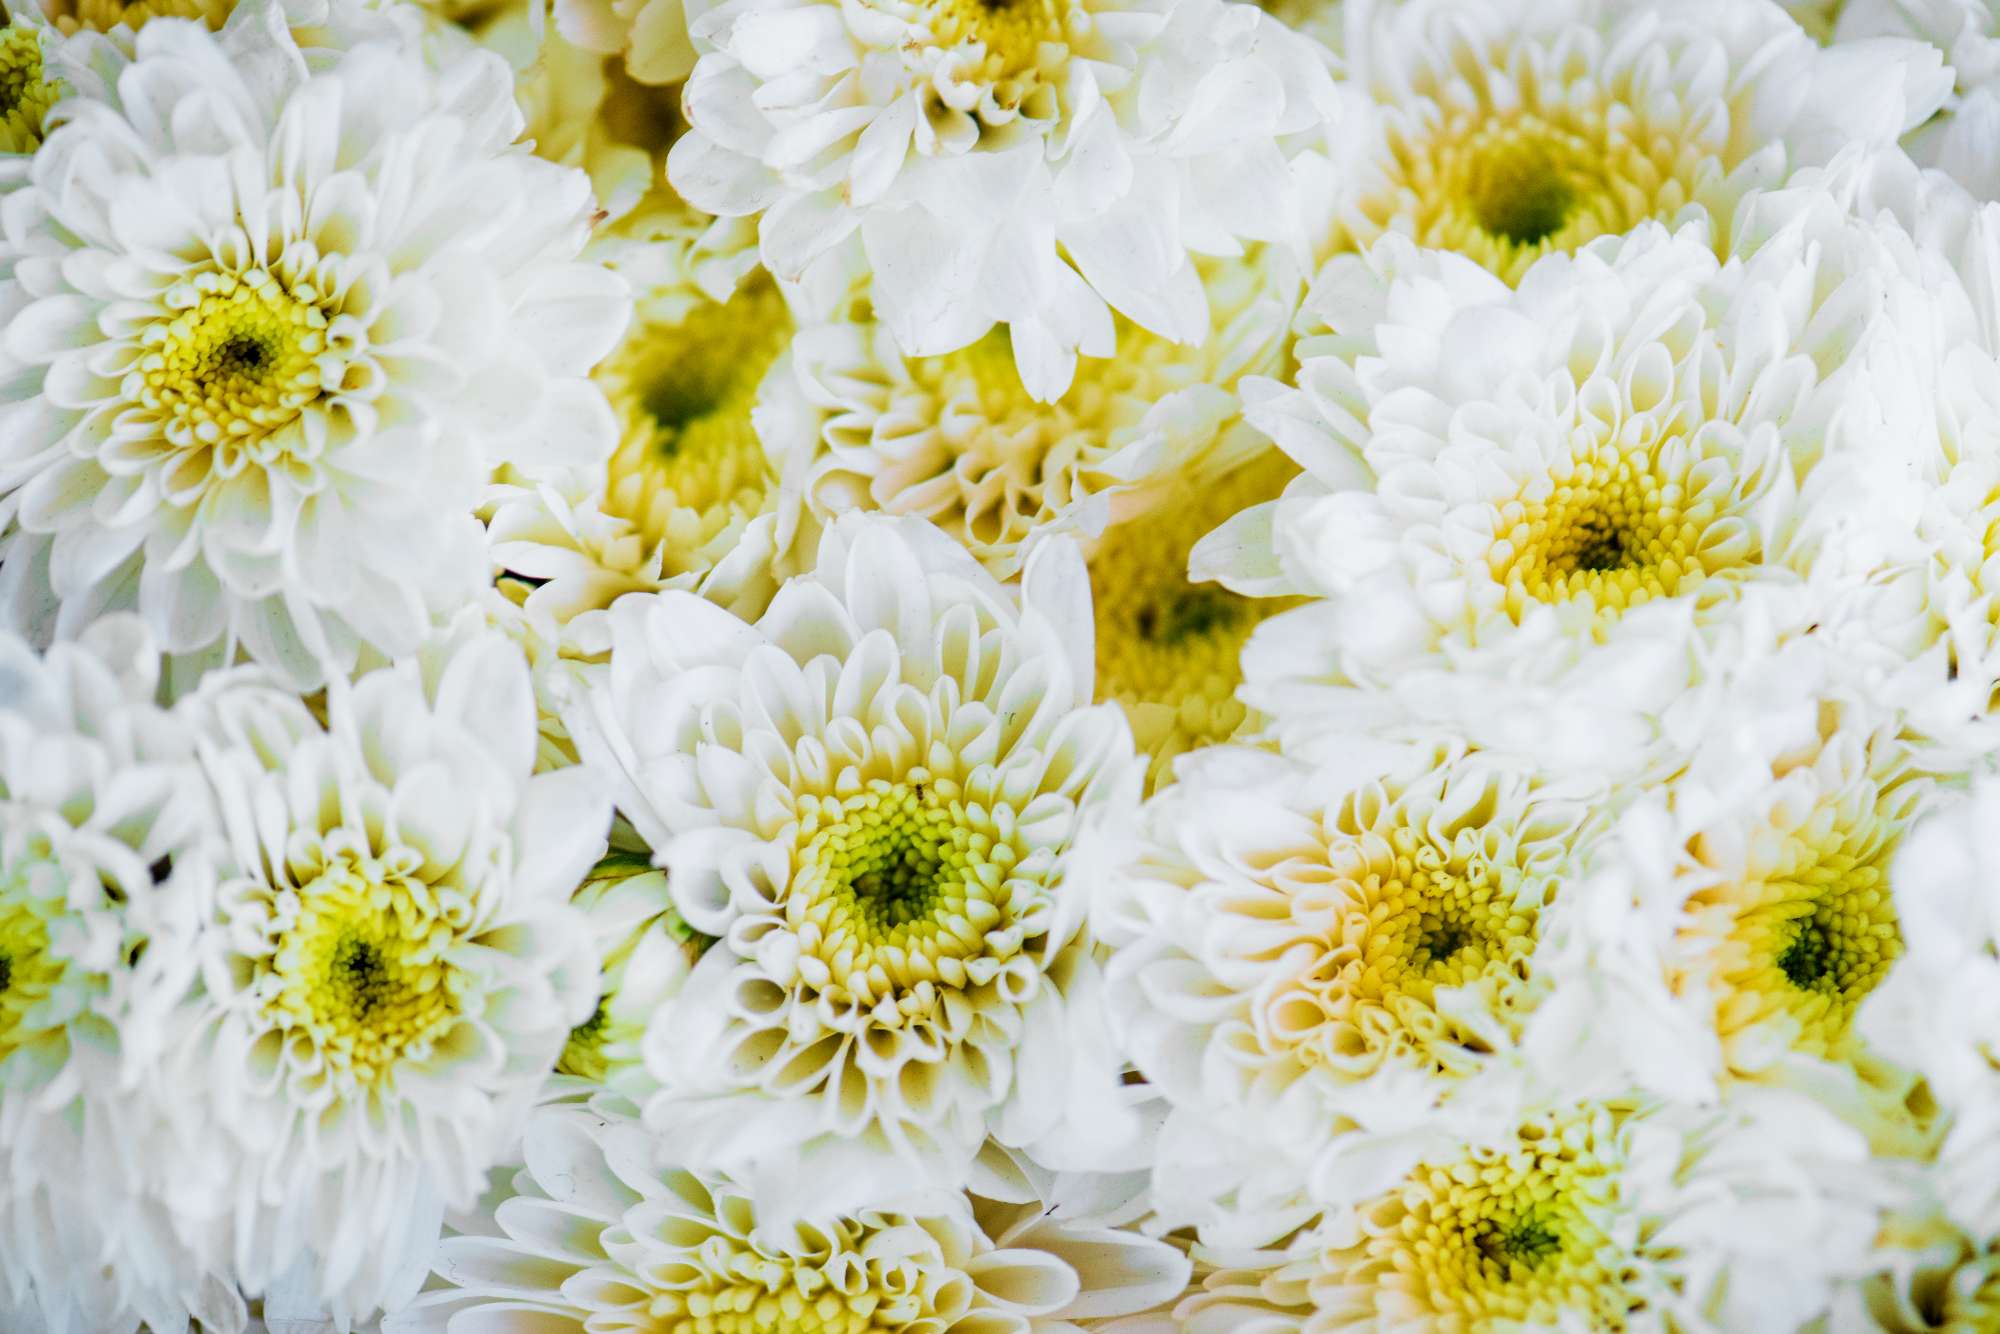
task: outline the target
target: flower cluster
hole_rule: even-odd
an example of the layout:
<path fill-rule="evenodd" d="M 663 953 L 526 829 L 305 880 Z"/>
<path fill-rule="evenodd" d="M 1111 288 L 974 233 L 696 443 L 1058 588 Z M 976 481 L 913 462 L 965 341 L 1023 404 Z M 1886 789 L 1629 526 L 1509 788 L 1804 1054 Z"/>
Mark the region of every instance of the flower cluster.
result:
<path fill-rule="evenodd" d="M 0 1330 L 30 1334 L 614 1334 L 1979 1333 L 2000 1329 L 2000 18 L 1986 0 L 223 0 L 219 0 L 20 0 L 0 32 Z"/>

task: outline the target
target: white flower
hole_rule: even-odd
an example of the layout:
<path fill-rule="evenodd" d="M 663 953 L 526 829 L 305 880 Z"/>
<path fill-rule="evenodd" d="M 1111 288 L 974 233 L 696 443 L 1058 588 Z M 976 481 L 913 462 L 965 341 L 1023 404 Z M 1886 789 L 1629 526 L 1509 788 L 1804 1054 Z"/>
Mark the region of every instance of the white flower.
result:
<path fill-rule="evenodd" d="M 1920 39 L 1939 47 L 1955 81 L 1943 110 L 1903 137 L 1906 148 L 1921 164 L 1942 168 L 1983 199 L 2000 199 L 2000 167 L 1996 167 L 1995 151 L 2000 145 L 2000 7 L 1991 0 L 1846 0 L 1835 26 L 1836 40 L 1845 44 L 1883 36 Z"/>
<path fill-rule="evenodd" d="M 1937 783 L 1892 713 L 1800 673 L 1723 720 L 1677 778 L 1636 798 L 1580 895 L 1590 903 L 1581 924 L 1549 966 L 1557 1000 L 1540 1015 L 1539 1049 L 1556 1079 L 1569 1082 L 1614 1068 L 1666 1095 L 1698 1099 L 1755 1085 L 1800 1088 L 1865 1132 L 1882 1152 L 1909 1152 L 1926 1142 L 1928 1113 L 1903 1045 L 1872 1042 L 1854 1016 L 1904 951 L 1901 905 L 1889 893 L 1889 870 L 1911 824 L 1936 798 Z M 1623 1040 L 1602 1040 L 1607 1026 Z"/>
<path fill-rule="evenodd" d="M 253 677 L 214 676 L 191 701 L 204 721 L 203 764 L 221 800 L 230 845 L 213 921 L 201 944 L 202 1005 L 179 1037 L 180 1058 L 205 1092 L 198 1111 L 213 1126 L 215 1188 L 230 1199 L 233 1263 L 247 1289 L 258 1291 L 308 1253 L 316 1289 L 340 1319 L 354 1318 L 412 1288 L 441 1206 L 466 1207 L 482 1190 L 485 1171 L 509 1149 L 571 1028 L 590 1016 L 597 978 L 586 927 L 568 899 L 603 847 L 608 805 L 581 770 L 533 775 L 536 711 L 520 652 L 495 633 L 466 632 L 431 655 L 330 687 L 324 728 L 298 699 Z"/>
<path fill-rule="evenodd" d="M 218 827 L 186 727 L 152 703 L 159 661 L 142 627 L 122 616 L 101 622 L 80 643 L 57 645 L 40 661 L 19 639 L 0 635 L 0 1142 L 6 1154 L 0 1192 L 0 1292 L 40 1310 L 55 1334 L 98 1334 L 174 1327 L 192 1309 L 215 1329 L 240 1329 L 245 1315 L 233 1292 L 213 1280 L 197 1236 L 212 1216 L 189 1190 L 207 1184 L 181 1171 L 187 1151 L 172 1137 L 171 1108 L 194 1092 L 186 1067 L 162 1059 L 162 1034 L 190 1002 L 196 933 L 213 894 Z"/>
<path fill-rule="evenodd" d="M 797 1219 L 770 1216 L 756 1193 L 705 1167 L 693 1167 L 673 1143 L 650 1135 L 612 1099 L 600 1097 L 586 1107 L 549 1107 L 538 1113 L 525 1138 L 525 1163 L 500 1203 L 468 1232 L 443 1241 L 434 1265 L 442 1283 L 384 1326 L 390 1332 L 482 1329 L 652 1329 L 667 1334 L 892 1334 L 1074 1334 L 1175 1295 L 1186 1281 L 1188 1261 L 1168 1244 L 1080 1219 L 1033 1201 L 1018 1206 L 941 1191 L 903 1205 Z"/>
<path fill-rule="evenodd" d="M 1770 0 L 1682 0 L 1667 6 L 1644 0 L 1415 0 L 1380 5 L 1348 31 L 1344 59 L 1373 104 L 1342 132 L 1362 145 L 1338 218 L 1337 239 L 1364 246 L 1387 231 L 1466 255 L 1512 283 L 1541 255 L 1573 251 L 1595 237 L 1625 233 L 1643 221 L 1699 222 L 1720 251 L 1726 250 L 1734 208 L 1750 192 L 1780 184 L 1799 167 L 1817 165 L 1852 143 L 1887 145 L 1936 110 L 1950 84 L 1933 47 L 1904 39 L 1822 49 Z"/>
<path fill-rule="evenodd" d="M 1623 1099 L 1569 1106 L 1528 1117 L 1487 1144 L 1471 1144 L 1426 1159 L 1391 1190 L 1304 1233 L 1280 1252 L 1247 1256 L 1248 1266 L 1218 1269 L 1174 1313 L 1184 1334 L 1329 1334 L 1343 1330 L 1428 1332 L 1492 1329 L 1675 1331 L 1795 1331 L 1827 1306 L 1834 1281 L 1862 1270 L 1887 1189 L 1856 1136 L 1807 1099 L 1765 1092 L 1720 1111 Z"/>
<path fill-rule="evenodd" d="M 1425 1148 L 1457 1142 L 1515 1114 L 1528 1088 L 1514 1056 L 1529 1020 L 1550 988 L 1539 967 L 1540 942 L 1566 909 L 1565 886 L 1579 871 L 1603 790 L 1539 782 L 1533 774 L 1443 742 L 1381 767 L 1318 774 L 1261 753 L 1219 747 L 1184 762 L 1176 785 L 1150 803 L 1145 835 L 1102 874 L 1093 923 L 1113 952 L 1106 983 L 1115 1026 L 1139 1070 L 1174 1105 L 1155 1165 L 1155 1206 L 1172 1219 L 1193 1211 L 1211 1244 L 1267 1244 L 1297 1225 L 1302 1184 L 1315 1200 L 1352 1202 L 1397 1178 Z M 1222 1137 L 1239 1148 L 1208 1174 L 1190 1168 L 1188 1148 Z"/>
<path fill-rule="evenodd" d="M 765 382 L 786 377 L 780 361 L 794 327 L 784 296 L 765 274 L 754 273 L 732 292 L 736 277 L 721 260 L 700 258 L 701 227 L 683 207 L 658 202 L 638 210 L 593 249 L 609 268 L 628 276 L 636 298 L 635 318 L 594 374 L 615 415 L 620 439 L 608 461 L 563 474 L 515 479 L 494 489 L 489 526 L 495 561 L 515 574 L 542 582 L 525 602 L 531 615 L 547 615 L 592 651 L 603 651 L 602 610 L 627 592 L 688 588 L 747 615 L 760 611 L 790 567 L 797 517 L 781 504 L 778 457 L 765 441 L 774 432 L 762 421 Z"/>
<path fill-rule="evenodd" d="M 137 32 L 129 62 L 99 38 L 93 59 L 112 64 L 103 97 L 70 97 L 7 207 L 0 243 L 0 514 L 0 599 L 7 622 L 36 636 L 65 632 L 108 610 L 136 606 L 168 651 L 220 661 L 244 652 L 301 689 L 353 668 L 362 649 L 400 653 L 487 576 L 483 535 L 472 511 L 494 466 L 599 458 L 611 447 L 611 418 L 583 372 L 611 345 L 626 313 L 617 278 L 576 261 L 588 207 L 585 179 L 508 147 L 520 127 L 503 61 L 487 52 L 455 55 L 433 69 L 403 24 L 361 23 L 342 0 L 327 19 L 358 34 L 340 49 L 299 48 L 277 7 L 250 0 L 218 35 L 189 20 L 155 19 Z"/>
<path fill-rule="evenodd" d="M 1990 1238 L 1983 1243 L 1954 1226 L 1935 1206 L 1940 1187 L 1950 1190 L 1950 1167 L 1927 1163 L 1921 1170 L 1920 1182 L 1930 1188 L 1929 1193 L 1889 1214 L 1877 1238 L 1869 1272 L 1841 1286 L 1826 1327 L 1833 1334 L 1981 1334 L 2000 1325 L 2000 1245 Z"/>
<path fill-rule="evenodd" d="M 1916 530 L 1944 456 L 1916 417 L 1932 401 L 1896 381 L 1881 363 L 1936 277 L 1893 221 L 1853 224 L 1825 199 L 1774 227 L 1748 257 L 1720 265 L 1704 243 L 1652 227 L 1537 266 L 1513 289 L 1462 259 L 1386 242 L 1369 262 L 1337 257 L 1323 274 L 1307 307 L 1327 333 L 1301 341 L 1295 389 L 1251 381 L 1249 416 L 1307 471 L 1274 506 L 1255 507 L 1196 547 L 1192 571 L 1248 593 L 1307 593 L 1320 600 L 1264 622 L 1244 652 L 1245 701 L 1271 715 L 1286 745 L 1332 747 L 1341 734 L 1364 728 L 1447 725 L 1483 744 L 1627 772 L 1672 761 L 1660 748 L 1700 736 L 1698 689 L 1808 633 L 1837 643 L 1883 680 L 1910 667 L 1932 637 L 1888 577 L 1919 565 L 1927 545 Z"/>
<path fill-rule="evenodd" d="M 1888 871 L 1903 948 L 1882 984 L 1863 1002 L 1857 1028 L 1874 1046 L 1923 1076 L 1945 1115 L 1946 1133 L 1939 1150 L 1938 1188 L 1948 1217 L 1978 1238 L 2000 1239 L 2000 1075 L 1993 1058 L 2000 1045 L 2000 867 L 2000 780 L 1982 775 L 1967 794 L 1941 810 L 1907 837 Z"/>
<path fill-rule="evenodd" d="M 1113 356 L 1112 308 L 1163 339 L 1198 342 L 1209 326 L 1193 254 L 1235 255 L 1246 240 L 1303 244 L 1304 229 L 1285 139 L 1322 125 L 1335 96 L 1319 50 L 1252 7 L 1211 0 L 1014 0 L 1000 6 L 966 0 L 728 0 L 690 19 L 699 59 L 684 95 L 692 130 L 673 147 L 669 179 L 696 207 L 725 216 L 759 215 L 762 259 L 778 278 L 839 296 L 849 264 L 866 270 L 872 307 L 907 356 L 931 357 L 972 345 L 997 322 L 1006 325 L 1027 392 L 1050 401 L 1068 386 L 1079 355 Z"/>
<path fill-rule="evenodd" d="M 829 528 L 813 572 L 789 582 L 754 626 L 684 592 L 628 597 L 611 608 L 612 654 L 564 714 L 585 761 L 618 784 L 620 810 L 653 850 L 683 919 L 717 941 L 646 1035 L 646 1063 L 665 1088 L 647 1105 L 647 1120 L 694 1159 L 753 1183 L 765 1208 L 832 1209 L 936 1182 L 960 1183 L 988 1135 L 1050 1166 L 1108 1170 L 1143 1151 L 1101 1029 L 1098 968 L 1082 926 L 1085 887 L 1070 883 L 1070 848 L 1088 822 L 1129 813 L 1139 781 L 1128 732 L 1116 709 L 1092 705 L 1086 583 L 1073 551 L 1054 545 L 1028 568 L 1021 607 L 959 547 L 918 521 L 854 514 Z"/>

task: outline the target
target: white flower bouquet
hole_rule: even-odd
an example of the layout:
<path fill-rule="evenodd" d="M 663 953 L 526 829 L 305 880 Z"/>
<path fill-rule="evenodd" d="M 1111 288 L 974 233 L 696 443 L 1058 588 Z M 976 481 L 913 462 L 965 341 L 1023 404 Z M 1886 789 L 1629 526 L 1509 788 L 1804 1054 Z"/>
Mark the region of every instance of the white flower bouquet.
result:
<path fill-rule="evenodd" d="M 1589 1334 L 1993 1334 L 2000 1329 L 2000 4 L 1993 0 L 486 0 L 482 0 L 14 0 L 0 53 L 0 1334 Z"/>

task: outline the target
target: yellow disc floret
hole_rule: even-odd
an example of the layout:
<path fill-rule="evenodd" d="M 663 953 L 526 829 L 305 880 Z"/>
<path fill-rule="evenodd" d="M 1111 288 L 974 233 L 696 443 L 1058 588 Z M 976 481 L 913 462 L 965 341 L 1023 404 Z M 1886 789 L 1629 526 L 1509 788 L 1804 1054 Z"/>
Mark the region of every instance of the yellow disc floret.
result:
<path fill-rule="evenodd" d="M 386 1079 L 402 1059 L 423 1059 L 457 1015 L 457 975 L 445 957 L 455 938 L 436 890 L 416 878 L 422 855 L 398 848 L 379 856 L 342 838 L 330 839 L 327 858 L 317 874 L 278 902 L 278 944 L 267 962 L 272 976 L 268 1013 L 278 1027 L 308 1040 L 335 1075 L 366 1086 Z"/>
<path fill-rule="evenodd" d="M 1358 1238 L 1350 1245 L 1327 1251 L 1312 1285 L 1316 1303 L 1347 1310 L 1356 1299 L 1398 1324 L 1444 1330 L 1574 1327 L 1620 1331 L 1643 1302 L 1629 1282 L 1634 1257 L 1614 1239 L 1619 1213 L 1617 1119 L 1607 1108 L 1587 1108 L 1540 1118 L 1521 1126 L 1511 1142 L 1418 1167 L 1398 1188 L 1357 1209 Z"/>
<path fill-rule="evenodd" d="M 239 273 L 206 272 L 187 281 L 167 299 L 170 314 L 144 329 L 140 336 L 141 355 L 125 380 L 126 399 L 159 417 L 165 438 L 184 449 L 240 441 L 252 449 L 260 438 L 296 419 L 321 394 L 328 323 L 311 290 L 294 294 L 262 268 Z"/>
<path fill-rule="evenodd" d="M 45 68 L 40 35 L 33 29 L 15 22 L 0 30 L 0 153 L 32 154 L 42 141 L 45 116 L 64 91 L 61 83 L 49 76 Z"/>
<path fill-rule="evenodd" d="M 1776 827 L 1760 830 L 1751 861 L 1741 872 L 1693 895 L 1694 934 L 1724 931 L 1712 954 L 1722 998 L 1718 1018 L 1724 1039 L 1783 1015 L 1797 1027 L 1796 1046 L 1815 1055 L 1839 1057 L 1846 1049 L 1855 1008 L 1880 982 L 1903 948 L 1888 882 L 1888 870 L 1903 822 L 1894 814 L 1896 798 L 1878 802 L 1872 783 L 1824 800 L 1802 814 L 1779 809 Z"/>
<path fill-rule="evenodd" d="M 964 800 L 955 781 L 918 772 L 902 783 L 876 779 L 849 796 L 803 797 L 799 810 L 797 867 L 785 906 L 786 919 L 806 956 L 800 975 L 815 993 L 869 1012 L 877 1023 L 891 1028 L 947 1016 L 937 989 L 987 985 L 1048 928 L 1049 896 L 1040 885 L 1011 876 L 1021 856 L 1012 814 Z"/>
<path fill-rule="evenodd" d="M 62 900 L 0 890 L 0 1062 L 33 1038 L 38 1029 L 30 1020 L 35 1009 L 43 1004 L 64 972 L 63 964 L 49 954 L 49 915 L 62 909 Z"/>
<path fill-rule="evenodd" d="M 1607 432 L 1528 480 L 1513 497 L 1494 505 L 1492 538 L 1484 559 L 1492 580 L 1500 586 L 1503 612 L 1517 623 L 1533 605 L 1571 603 L 1591 608 L 1609 620 L 1628 608 L 1656 599 L 1690 594 L 1714 574 L 1756 561 L 1755 538 L 1748 526 L 1727 512 L 1733 498 L 1730 471 L 1699 459 L 1680 439 L 1669 436 L 1647 446 Z M 1656 430 L 1658 425 L 1635 415 L 1636 424 Z"/>
<path fill-rule="evenodd" d="M 1241 679 L 1239 660 L 1242 647 L 1261 620 L 1300 603 L 1296 598 L 1248 598 L 1213 584 L 1194 584 L 1187 579 L 1188 555 L 1197 540 L 1239 511 L 1277 496 L 1297 468 L 1274 449 L 1212 484 L 1181 493 L 1172 501 L 1108 530 L 1090 558 L 1095 613 L 1099 699 L 1120 702 L 1129 717 L 1139 749 L 1151 755 L 1150 787 L 1168 780 L 1172 759 L 1190 749 L 1229 738 L 1246 721 L 1246 709 L 1234 696 Z"/>
<path fill-rule="evenodd" d="M 1532 966 L 1544 912 L 1556 898 L 1579 812 L 1567 803 L 1544 803 L 1504 771 L 1450 762 L 1441 751 L 1434 769 L 1407 784 L 1370 783 L 1349 794 L 1322 815 L 1319 841 L 1260 856 L 1259 885 L 1282 890 L 1290 915 L 1284 968 L 1258 994 L 1257 1030 L 1268 1054 L 1358 1079 L 1392 1060 L 1441 1076 L 1473 1072 L 1487 1044 L 1437 1008 L 1439 988 L 1461 988 L 1460 1009 L 1474 1002 L 1495 1026 L 1519 1031 L 1539 992 Z M 1249 920 L 1266 919 L 1261 892 L 1229 906 Z M 1256 938 L 1268 942 L 1279 923 L 1265 920 Z"/>
<path fill-rule="evenodd" d="M 649 546 L 662 546 L 667 574 L 702 570 L 713 563 L 719 538 L 726 540 L 773 503 L 776 476 L 751 419 L 758 385 L 785 345 L 792 326 L 781 296 L 768 278 L 753 281 L 727 303 L 699 302 L 678 322 L 641 321 L 596 373 L 621 420 L 623 438 L 609 465 L 605 512 L 633 523 Z"/>

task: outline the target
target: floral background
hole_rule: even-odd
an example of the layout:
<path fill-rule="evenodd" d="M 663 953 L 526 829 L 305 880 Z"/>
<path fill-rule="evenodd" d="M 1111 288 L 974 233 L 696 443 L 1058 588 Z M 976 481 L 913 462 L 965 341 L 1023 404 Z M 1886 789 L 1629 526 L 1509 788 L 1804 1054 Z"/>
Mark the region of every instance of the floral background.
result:
<path fill-rule="evenodd" d="M 555 1334 L 1335 1334 L 1336 1330 L 1988 1334 L 2000 1329 L 2000 168 L 2000 0 L 140 0 L 13 0 L 0 39 L 0 1321 L 4 1334 Z"/>

